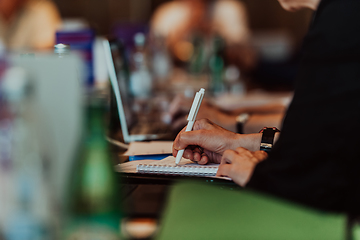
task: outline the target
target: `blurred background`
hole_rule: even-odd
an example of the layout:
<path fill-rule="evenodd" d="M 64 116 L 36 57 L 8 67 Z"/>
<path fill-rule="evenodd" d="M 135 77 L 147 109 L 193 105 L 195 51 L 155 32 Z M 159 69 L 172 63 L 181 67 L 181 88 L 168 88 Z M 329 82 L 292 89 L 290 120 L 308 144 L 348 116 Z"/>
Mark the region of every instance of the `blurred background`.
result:
<path fill-rule="evenodd" d="M 242 8 L 239 12 L 241 16 L 235 21 L 227 23 L 246 27 L 248 32 L 246 37 L 247 45 L 251 47 L 256 57 L 248 67 L 251 68 L 253 77 L 262 83 L 267 84 L 266 88 L 271 88 L 273 82 L 283 84 L 289 89 L 288 85 L 292 78 L 294 70 L 282 68 L 283 66 L 288 67 L 294 67 L 293 63 L 298 61 L 298 54 L 300 50 L 303 37 L 306 32 L 312 16 L 312 10 L 306 9 L 296 12 L 288 12 L 281 8 L 280 4 L 276 1 L 272 0 L 237 0 L 233 2 L 239 2 Z M 157 0 L 148 0 L 144 1 L 138 0 L 106 0 L 102 1 L 98 0 L 87 1 L 78 0 L 74 1 L 68 0 L 54 0 L 62 18 L 66 24 L 69 20 L 77 19 L 87 23 L 99 36 L 122 36 L 121 28 L 125 26 L 143 26 L 142 31 L 151 32 L 151 29 L 166 28 L 166 26 L 159 26 L 161 21 L 167 17 L 165 12 L 171 8 L 168 6 L 171 1 Z M 194 1 L 197 2 L 203 2 L 204 5 L 212 5 L 217 1 Z M 205 19 L 209 17 L 211 10 L 207 9 Z M 173 11 L 178 7 L 173 4 Z M 167 2 L 167 9 L 165 10 Z"/>
<path fill-rule="evenodd" d="M 101 35 L 106 35 L 112 32 L 117 23 L 148 23 L 155 10 L 162 4 L 170 1 L 160 0 L 94 0 L 90 1 L 82 0 L 54 0 L 63 19 L 72 18 L 80 18 L 84 19 Z M 307 30 L 311 17 L 312 11 L 308 10 L 304 10 L 293 13 L 287 12 L 281 7 L 277 1 L 269 0 L 242 0 L 247 9 L 248 13 L 250 29 L 254 32 L 261 31 L 285 31 L 293 40 L 296 47 L 301 43 L 303 37 Z"/>
<path fill-rule="evenodd" d="M 119 221 L 125 216 L 144 216 L 144 210 L 156 217 L 139 222 L 152 225 L 150 231 L 144 238 L 151 236 L 158 227 L 157 220 L 163 207 L 168 186 L 140 187 L 120 184 L 122 180 L 113 172 L 113 165 L 129 160 L 121 155 L 132 141 L 155 139 L 173 140 L 180 129 L 186 125 L 186 117 L 196 90 L 206 88 L 206 94 L 197 118 L 207 118 L 230 130 L 240 132 L 236 127 L 237 116 L 248 113 L 254 125 L 245 129 L 245 133 L 257 132 L 264 126 L 281 126 L 282 117 L 291 99 L 294 80 L 301 50 L 301 43 L 311 20 L 312 13 L 309 9 L 290 14 L 282 9 L 276 0 L 227 0 L 221 1 L 181 0 L 175 1 L 149 0 L 0 0 L 0 239 L 117 239 L 119 232 Z M 134 192 L 136 197 L 128 197 Z"/>

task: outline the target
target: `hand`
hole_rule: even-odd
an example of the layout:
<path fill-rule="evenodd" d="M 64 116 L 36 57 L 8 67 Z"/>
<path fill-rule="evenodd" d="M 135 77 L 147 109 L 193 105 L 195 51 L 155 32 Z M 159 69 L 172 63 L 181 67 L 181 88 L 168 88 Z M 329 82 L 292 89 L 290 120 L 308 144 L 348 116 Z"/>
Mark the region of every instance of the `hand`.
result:
<path fill-rule="evenodd" d="M 220 110 L 216 107 L 212 105 L 205 99 L 204 99 L 199 110 L 197 117 L 199 119 L 207 118 L 219 125 L 223 126 L 226 130 L 235 131 L 236 129 L 236 115 L 232 115 Z M 172 127 L 175 129 L 179 129 L 187 124 L 187 115 L 192 104 L 193 99 L 187 98 L 182 95 L 177 95 L 171 103 L 167 114 L 169 119 L 171 119 L 172 123 Z"/>
<path fill-rule="evenodd" d="M 195 122 L 193 127 L 193 131 L 185 132 L 185 128 L 178 134 L 174 142 L 173 147 L 173 156 L 176 156 L 178 151 L 182 149 L 185 149 L 183 157 L 199 163 L 200 164 L 206 164 L 210 162 L 220 163 L 222 155 L 226 149 L 234 149 L 239 146 L 239 140 L 238 142 L 239 134 L 232 132 L 227 130 L 217 125 L 206 119 L 202 119 Z"/>
<path fill-rule="evenodd" d="M 257 151 L 253 152 L 241 147 L 234 150 L 226 150 L 223 155 L 221 161 L 217 174 L 217 176 L 225 176 L 230 178 L 239 185 L 244 187 L 250 179 L 254 170 L 256 165 L 267 158 L 267 153 L 263 151 Z"/>
<path fill-rule="evenodd" d="M 169 108 L 167 114 L 167 118 L 171 121 L 171 125 L 173 129 L 180 129 L 184 127 L 187 123 L 187 115 L 192 104 L 193 99 L 187 98 L 183 95 L 182 94 L 178 94 L 172 101 L 169 106 Z"/>

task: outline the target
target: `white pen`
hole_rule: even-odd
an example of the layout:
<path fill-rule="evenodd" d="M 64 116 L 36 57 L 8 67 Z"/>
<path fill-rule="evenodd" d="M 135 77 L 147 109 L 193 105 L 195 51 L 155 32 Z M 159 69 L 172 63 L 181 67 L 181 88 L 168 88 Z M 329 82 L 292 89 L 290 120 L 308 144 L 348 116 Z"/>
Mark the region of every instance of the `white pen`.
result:
<path fill-rule="evenodd" d="M 188 120 L 188 123 L 185 131 L 187 132 L 192 130 L 197 115 L 202 101 L 205 93 L 205 89 L 203 88 L 201 88 L 199 92 L 197 92 L 193 101 L 192 106 L 189 113 L 187 120 Z M 177 166 L 182 158 L 183 154 L 185 149 L 183 149 L 178 151 L 175 162 Z"/>

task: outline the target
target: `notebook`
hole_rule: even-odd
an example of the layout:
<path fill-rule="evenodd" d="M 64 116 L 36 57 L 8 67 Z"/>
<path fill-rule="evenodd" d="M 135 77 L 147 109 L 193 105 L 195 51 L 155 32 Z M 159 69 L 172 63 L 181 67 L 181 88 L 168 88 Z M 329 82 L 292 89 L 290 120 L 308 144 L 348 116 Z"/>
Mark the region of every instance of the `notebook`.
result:
<path fill-rule="evenodd" d="M 122 134 L 123 134 L 124 142 L 128 143 L 136 141 L 153 140 L 163 138 L 168 133 L 171 128 L 153 117 L 147 116 L 137 116 L 132 109 L 134 108 L 134 99 L 130 94 L 127 80 L 123 72 L 124 72 L 122 68 L 124 64 L 121 54 L 119 42 L 114 40 L 111 41 L 107 40 L 103 40 L 104 51 L 110 80 L 112 89 L 115 96 L 116 103 L 119 117 Z"/>
<path fill-rule="evenodd" d="M 116 171 L 126 173 L 152 174 L 166 175 L 187 176 L 212 177 L 231 180 L 228 178 L 220 177 L 216 177 L 216 173 L 220 164 L 214 164 L 200 165 L 189 160 L 184 158 L 183 157 L 178 166 L 175 166 L 175 159 L 172 155 L 162 160 L 141 160 L 118 164 L 115 168 Z"/>
<path fill-rule="evenodd" d="M 146 164 L 139 164 L 136 169 L 138 173 L 162 174 L 178 175 L 191 176 L 216 176 L 217 171 L 218 169 L 217 167 L 207 166 L 174 166 L 168 165 Z"/>

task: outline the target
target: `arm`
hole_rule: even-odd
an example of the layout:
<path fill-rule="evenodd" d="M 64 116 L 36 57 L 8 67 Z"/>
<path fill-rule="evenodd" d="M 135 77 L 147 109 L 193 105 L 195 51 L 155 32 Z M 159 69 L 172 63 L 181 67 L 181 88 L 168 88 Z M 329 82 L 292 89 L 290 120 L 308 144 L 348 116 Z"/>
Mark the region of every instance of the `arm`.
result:
<path fill-rule="evenodd" d="M 239 185 L 244 187 L 249 181 L 257 164 L 264 160 L 268 157 L 267 153 L 263 151 L 257 151 L 253 152 L 248 150 L 244 148 L 238 148 L 234 150 L 229 150 L 225 151 L 220 164 L 217 174 L 217 176 L 223 176 L 230 177 L 233 181 Z"/>
<path fill-rule="evenodd" d="M 233 112 L 224 111 L 210 104 L 205 98 L 198 113 L 198 119 L 206 118 L 230 131 L 236 132 L 236 117 L 241 113 L 245 112 L 251 114 L 249 119 L 244 126 L 244 133 L 255 133 L 265 126 L 268 126 L 280 128 L 285 110 L 285 106 L 278 104 L 274 104 L 262 106 L 257 106 L 239 109 Z M 187 124 L 186 117 L 184 117 L 190 107 L 191 102 L 179 94 L 172 102 L 170 105 L 168 113 L 169 118 L 173 120 L 172 126 L 177 129 Z"/>
<path fill-rule="evenodd" d="M 237 134 L 227 130 L 217 125 L 206 119 L 202 119 L 195 122 L 192 132 L 185 132 L 184 128 L 177 136 L 173 145 L 173 156 L 176 156 L 178 151 L 185 148 L 185 151 L 183 157 L 197 162 L 200 164 L 204 164 L 211 162 L 220 163 L 222 156 L 227 149 L 234 150 L 240 147 L 253 151 L 259 150 L 262 135 L 258 133 L 252 134 Z M 275 142 L 280 134 L 276 134 L 274 140 Z M 198 150 L 200 146 L 201 150 Z"/>
<path fill-rule="evenodd" d="M 33 29 L 32 42 L 32 48 L 37 49 L 41 49 L 52 48 L 55 42 L 55 34 L 56 30 L 60 27 L 61 23 L 61 18 L 59 13 L 56 7 L 52 2 L 48 1 L 40 2 L 33 6 L 31 6 L 31 12 L 34 17 L 33 21 L 34 21 Z"/>

